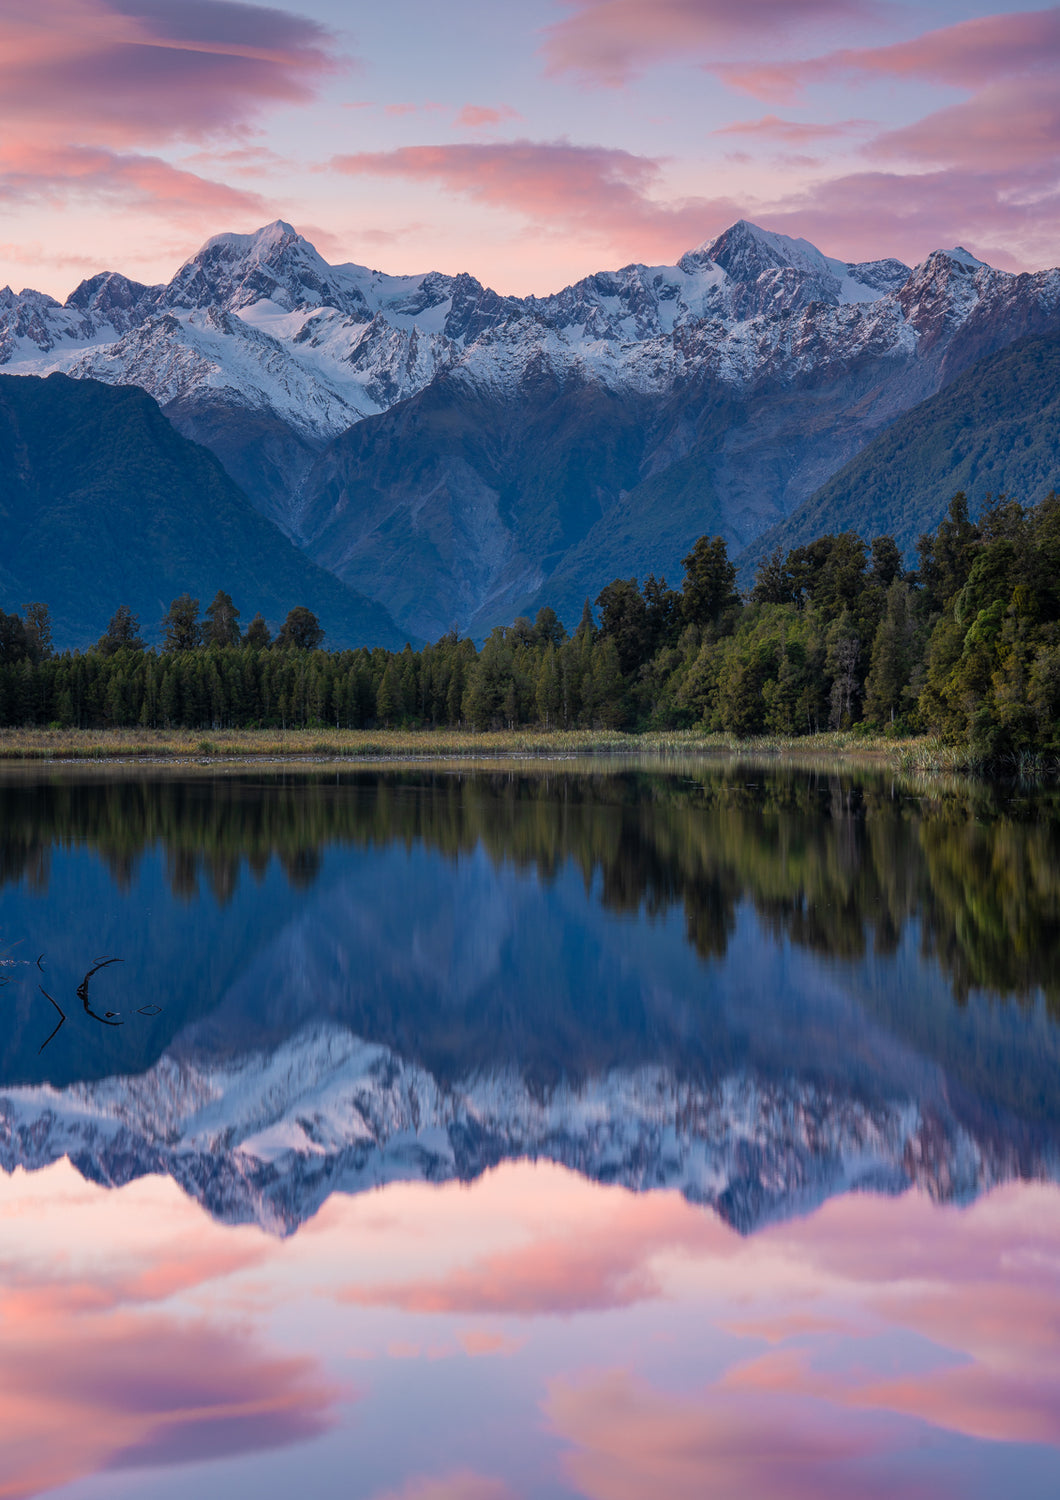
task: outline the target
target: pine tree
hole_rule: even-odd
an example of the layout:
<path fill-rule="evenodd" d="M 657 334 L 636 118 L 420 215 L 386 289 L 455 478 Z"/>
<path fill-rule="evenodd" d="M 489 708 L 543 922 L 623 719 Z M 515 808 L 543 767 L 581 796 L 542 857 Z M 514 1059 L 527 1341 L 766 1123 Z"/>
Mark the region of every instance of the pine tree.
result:
<path fill-rule="evenodd" d="M 129 606 L 123 604 L 119 606 L 111 618 L 106 632 L 99 640 L 93 649 L 103 656 L 110 656 L 121 649 L 144 650 L 144 642 L 139 634 L 140 627 L 138 618 L 131 610 Z"/>
<path fill-rule="evenodd" d="M 403 712 L 403 705 L 401 693 L 400 672 L 396 664 L 396 658 L 391 657 L 388 661 L 377 691 L 375 710 L 377 720 L 386 727 L 390 727 L 401 719 Z"/>
<path fill-rule="evenodd" d="M 885 612 L 874 637 L 866 685 L 864 710 L 866 719 L 878 725 L 892 723 L 902 714 L 904 693 L 909 680 L 913 658 L 914 626 L 911 593 L 908 585 L 896 577 L 887 590 Z"/>
<path fill-rule="evenodd" d="M 253 618 L 247 628 L 245 639 L 245 644 L 255 650 L 267 649 L 273 643 L 267 624 L 259 611 Z"/>
<path fill-rule="evenodd" d="M 736 591 L 736 570 L 728 558 L 726 544 L 719 535 L 711 539 L 704 536 L 698 539 L 690 553 L 681 562 L 687 573 L 683 583 L 683 612 L 686 620 L 701 627 L 718 622 L 723 612 L 739 604 L 739 597 Z"/>
<path fill-rule="evenodd" d="M 162 650 L 171 653 L 193 650 L 200 644 L 201 632 L 198 620 L 199 612 L 199 601 L 186 593 L 174 600 L 162 622 L 163 638 Z"/>
<path fill-rule="evenodd" d="M 48 605 L 42 602 L 28 603 L 24 608 L 24 623 L 27 653 L 33 663 L 38 664 L 48 659 L 53 655 L 51 622 Z"/>
<path fill-rule="evenodd" d="M 551 728 L 557 723 L 561 709 L 561 684 L 555 646 L 550 642 L 547 646 L 541 660 L 535 685 L 535 702 L 539 718 L 546 728 Z"/>
<path fill-rule="evenodd" d="M 239 614 L 229 594 L 219 589 L 213 600 L 206 610 L 207 623 L 203 626 L 203 644 L 222 647 L 238 644 L 240 637 L 238 622 Z"/>

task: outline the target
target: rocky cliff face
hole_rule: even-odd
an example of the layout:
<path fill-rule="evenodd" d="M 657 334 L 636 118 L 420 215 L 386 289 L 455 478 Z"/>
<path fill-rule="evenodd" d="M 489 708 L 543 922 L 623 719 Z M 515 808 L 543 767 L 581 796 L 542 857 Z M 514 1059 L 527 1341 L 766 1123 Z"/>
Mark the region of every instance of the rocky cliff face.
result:
<path fill-rule="evenodd" d="M 210 446 L 258 506 L 343 580 L 387 604 L 403 627 L 429 636 L 453 625 L 479 630 L 546 596 L 568 613 L 616 573 L 673 570 L 695 535 L 717 530 L 737 549 L 789 514 L 889 423 L 981 359 L 1019 336 L 1060 330 L 1060 270 L 1016 277 L 984 265 L 961 249 L 936 252 L 914 271 L 891 259 L 848 265 L 809 245 L 741 222 L 669 267 L 632 266 L 591 276 L 551 297 L 503 298 L 466 275 L 390 276 L 353 265 L 330 266 L 289 225 L 279 222 L 250 235 L 217 235 L 160 288 L 105 273 L 82 284 L 62 306 L 36 292 L 0 292 L 0 363 L 8 373 L 65 372 L 148 389 L 183 433 Z M 468 449 L 461 417 L 473 405 L 482 431 Z M 399 533 L 408 543 L 397 558 L 390 542 Z"/>

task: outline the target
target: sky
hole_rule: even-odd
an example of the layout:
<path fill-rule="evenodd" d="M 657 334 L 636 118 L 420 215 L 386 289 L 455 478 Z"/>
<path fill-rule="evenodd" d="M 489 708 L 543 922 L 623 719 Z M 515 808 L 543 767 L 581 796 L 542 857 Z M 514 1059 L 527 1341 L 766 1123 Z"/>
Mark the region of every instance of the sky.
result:
<path fill-rule="evenodd" d="M 1060 5 L 1031 7 L 988 0 L 653 0 L 390 0 L 288 0 L 284 6 L 216 0 L 0 0 L 0 282 L 66 296 L 82 278 L 109 268 L 146 282 L 166 281 L 209 235 L 287 219 L 333 263 L 352 261 L 396 273 L 467 271 L 504 294 L 549 293 L 585 274 L 634 262 L 669 263 L 741 218 L 811 240 L 827 253 L 850 261 L 895 256 L 911 264 L 959 243 L 993 265 L 1016 271 L 1060 264 Z"/>

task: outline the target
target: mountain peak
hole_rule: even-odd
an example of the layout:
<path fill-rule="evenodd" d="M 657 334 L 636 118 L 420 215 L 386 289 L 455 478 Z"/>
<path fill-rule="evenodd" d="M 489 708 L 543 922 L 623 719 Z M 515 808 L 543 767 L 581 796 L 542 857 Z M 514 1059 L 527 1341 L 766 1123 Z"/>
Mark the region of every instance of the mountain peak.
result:
<path fill-rule="evenodd" d="M 179 271 L 169 287 L 178 305 L 198 307 L 216 305 L 233 312 L 267 299 L 286 311 L 305 306 L 332 306 L 348 312 L 361 311 L 359 298 L 354 294 L 357 309 L 351 307 L 351 292 L 340 270 L 330 267 L 313 245 L 284 220 L 277 220 L 249 234 L 225 233 L 212 237 Z"/>
<path fill-rule="evenodd" d="M 739 316 L 799 309 L 818 301 L 829 304 L 872 302 L 896 289 L 908 277 L 909 269 L 897 261 L 845 262 L 827 256 L 808 240 L 770 231 L 746 220 L 739 220 L 721 234 L 682 257 L 677 266 L 687 274 L 703 271 L 713 264 L 722 270 L 734 288 L 735 306 Z"/>
<path fill-rule="evenodd" d="M 958 245 L 952 249 L 940 253 L 945 254 L 948 258 L 975 270 L 983 268 L 990 269 L 989 264 L 976 257 L 963 247 Z"/>
<path fill-rule="evenodd" d="M 720 266 L 735 281 L 750 281 L 766 271 L 791 268 L 819 274 L 829 269 L 829 262 L 822 252 L 805 239 L 797 239 L 764 229 L 742 218 L 714 239 L 693 253 L 697 258 L 702 256 Z"/>
<path fill-rule="evenodd" d="M 961 246 L 957 246 L 951 249 L 936 249 L 915 269 L 918 273 L 956 266 L 967 272 L 972 273 L 982 269 L 992 269 L 989 264 L 977 258 Z"/>
<path fill-rule="evenodd" d="M 278 219 L 250 233 L 226 232 L 212 236 L 188 262 L 197 261 L 213 252 L 226 251 L 239 258 L 270 253 L 298 240 L 315 254 L 314 248 L 286 221 Z"/>

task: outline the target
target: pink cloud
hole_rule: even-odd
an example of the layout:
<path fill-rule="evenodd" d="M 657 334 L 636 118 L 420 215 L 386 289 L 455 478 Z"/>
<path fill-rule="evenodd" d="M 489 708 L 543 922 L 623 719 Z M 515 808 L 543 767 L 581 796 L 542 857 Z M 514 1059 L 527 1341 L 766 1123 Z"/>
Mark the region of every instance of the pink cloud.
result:
<path fill-rule="evenodd" d="M 982 89 L 970 100 L 932 114 L 914 124 L 882 134 L 869 146 L 869 155 L 960 167 L 973 173 L 1000 172 L 1007 177 L 1016 169 L 1041 165 L 1047 168 L 1047 183 L 1055 184 L 1055 168 L 1060 141 L 1060 94 L 1056 76 L 1004 79 Z M 1060 70 L 1060 54 L 1055 62 Z"/>
<path fill-rule="evenodd" d="M 0 202 L 59 201 L 77 195 L 133 208 L 165 213 L 168 218 L 200 220 L 223 212 L 262 214 L 268 207 L 259 195 L 182 170 L 157 157 L 115 152 L 102 147 L 22 144 L 14 142 L 0 144 Z"/>
<path fill-rule="evenodd" d="M 328 33 L 315 22 L 276 9 L 217 0 L 45 0 L 8 0 L 0 20 L 0 106 L 7 130 L 36 131 L 47 137 L 94 141 L 119 146 L 175 139 L 191 139 L 241 126 L 270 104 L 307 101 L 321 77 L 337 66 Z"/>
<path fill-rule="evenodd" d="M 428 101 L 423 103 L 409 102 L 401 102 L 389 104 L 384 107 L 384 113 L 393 117 L 399 117 L 421 113 L 438 113 L 443 111 L 445 107 L 439 103 Z"/>
<path fill-rule="evenodd" d="M 410 1312 L 539 1315 L 621 1307 L 658 1296 L 661 1288 L 651 1260 L 663 1250 L 701 1250 L 723 1257 L 734 1253 L 740 1242 L 734 1232 L 711 1215 L 703 1214 L 673 1193 L 641 1200 L 624 1194 L 598 1200 L 594 1216 L 583 1215 L 526 1244 L 493 1253 L 446 1272 L 423 1277 L 350 1286 L 339 1293 L 339 1300 L 365 1306 L 391 1306 Z"/>
<path fill-rule="evenodd" d="M 510 1355 L 518 1352 L 523 1346 L 523 1340 L 511 1338 L 503 1332 L 485 1329 L 467 1329 L 459 1337 L 460 1345 L 468 1356 L 474 1358 L 489 1356 L 497 1354 Z"/>
<path fill-rule="evenodd" d="M 816 140 L 838 138 L 869 127 L 871 122 L 859 119 L 852 119 L 830 123 L 816 123 L 785 120 L 775 115 L 767 115 L 756 120 L 736 122 L 713 131 L 714 135 L 732 135 L 753 136 L 789 144 L 798 144 Z"/>
<path fill-rule="evenodd" d="M 339 1392 L 325 1383 L 309 1360 L 268 1356 L 246 1336 L 156 1316 L 109 1311 L 103 1319 L 81 1315 L 37 1319 L 31 1332 L 6 1330 L 0 1365 L 0 1442 L 5 1457 L 4 1496 L 28 1496 L 100 1470 L 137 1464 L 182 1462 L 287 1445 L 317 1435 L 332 1425 L 331 1409 Z"/>
<path fill-rule="evenodd" d="M 456 116 L 455 123 L 461 127 L 476 129 L 498 124 L 507 119 L 519 118 L 518 112 L 507 105 L 492 107 L 466 104 Z"/>
<path fill-rule="evenodd" d="M 1060 222 L 1060 197 L 1051 183 L 1043 182 L 1037 192 L 1027 174 L 1019 174 L 1027 193 L 1019 193 L 1016 174 L 948 168 L 931 171 L 862 171 L 821 180 L 800 192 L 778 200 L 754 217 L 765 227 L 796 236 L 806 236 L 835 255 L 854 260 L 892 255 L 909 260 L 920 259 L 932 248 L 947 248 L 959 243 L 992 265 L 1013 269 L 1054 265 Z"/>
<path fill-rule="evenodd" d="M 620 149 L 525 140 L 494 144 L 426 145 L 334 157 L 331 168 L 347 175 L 376 175 L 434 184 L 496 208 L 516 212 L 550 233 L 578 232 L 632 249 L 637 255 L 677 255 L 740 216 L 739 206 L 733 200 L 692 198 L 666 203 L 650 196 L 661 177 L 661 163 Z"/>
<path fill-rule="evenodd" d="M 1000 76 L 1030 72 L 1052 72 L 1060 53 L 1060 7 L 977 18 L 932 31 L 908 41 L 881 47 L 840 51 L 819 64 L 809 63 L 805 67 L 833 72 L 845 70 L 895 77 L 911 77 L 965 87 L 978 87 Z"/>
<path fill-rule="evenodd" d="M 200 165 L 225 168 L 244 176 L 263 177 L 275 169 L 295 169 L 296 163 L 290 159 L 283 157 L 269 148 L 260 146 L 244 146 L 226 150 L 202 150 L 182 159 L 185 165 Z"/>
<path fill-rule="evenodd" d="M 807 83 L 828 82 L 849 73 L 921 80 L 967 88 L 980 88 L 1001 77 L 1034 73 L 1054 74 L 1060 54 L 1060 6 L 1042 10 L 977 18 L 925 33 L 911 40 L 880 47 L 844 49 L 816 58 L 790 62 L 720 62 L 715 69 L 729 83 L 759 97 L 790 99 Z"/>
<path fill-rule="evenodd" d="M 761 1238 L 763 1248 L 803 1266 L 816 1281 L 855 1288 L 867 1334 L 874 1324 L 912 1331 L 937 1346 L 934 1364 L 907 1372 L 879 1374 L 870 1368 L 870 1346 L 856 1363 L 840 1368 L 832 1349 L 826 1369 L 816 1369 L 810 1348 L 776 1349 L 729 1370 L 717 1389 L 736 1395 L 826 1402 L 843 1409 L 910 1417 L 981 1440 L 1060 1444 L 1060 1274 L 1055 1252 L 1060 1223 L 1060 1195 L 1053 1189 L 1022 1185 L 994 1192 L 965 1211 L 940 1211 L 925 1195 L 911 1194 L 896 1203 L 870 1197 L 834 1200 L 810 1220 L 772 1227 Z M 813 1330 L 781 1318 L 755 1319 L 729 1330 L 782 1343 L 785 1337 L 806 1338 Z"/>
<path fill-rule="evenodd" d="M 268 211 L 260 198 L 188 173 L 144 152 L 142 147 L 243 132 L 269 106 L 309 101 L 322 77 L 338 68 L 330 35 L 315 22 L 270 7 L 206 0 L 7 0 L 0 14 L 0 176 L 0 195 L 11 198 L 63 201 L 74 194 L 144 210 L 175 220 L 202 215 Z M 247 161 L 228 165 L 253 170 Z"/>
<path fill-rule="evenodd" d="M 759 44 L 763 36 L 781 37 L 804 25 L 863 15 L 869 8 L 858 0 L 745 0 L 735 7 L 729 0 L 575 0 L 574 15 L 548 29 L 545 53 L 550 72 L 572 70 L 602 84 L 621 85 L 651 60 L 673 54 L 708 53 L 749 37 Z"/>
<path fill-rule="evenodd" d="M 1060 1379 L 1056 1370 L 1043 1367 L 1039 1358 L 1022 1370 L 984 1362 L 951 1364 L 893 1378 L 874 1377 L 861 1370 L 846 1369 L 841 1373 L 816 1371 L 806 1350 L 780 1350 L 730 1369 L 719 1388 L 748 1395 L 819 1399 L 850 1409 L 882 1412 L 924 1420 L 937 1427 L 982 1440 L 1060 1446 Z M 1009 1356 L 1018 1338 L 1008 1340 Z"/>
<path fill-rule="evenodd" d="M 730 1322 L 720 1325 L 728 1332 L 738 1337 L 760 1339 L 768 1343 L 779 1343 L 795 1338 L 824 1333 L 851 1333 L 850 1326 L 837 1318 L 804 1313 L 791 1313 L 758 1319 L 754 1318 Z"/>

